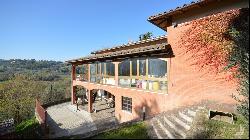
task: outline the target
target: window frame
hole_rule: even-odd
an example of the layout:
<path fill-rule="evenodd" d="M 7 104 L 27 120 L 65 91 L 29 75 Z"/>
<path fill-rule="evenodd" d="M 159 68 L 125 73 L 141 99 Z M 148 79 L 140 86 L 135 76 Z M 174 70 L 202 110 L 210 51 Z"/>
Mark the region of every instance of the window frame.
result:
<path fill-rule="evenodd" d="M 132 102 L 132 98 L 128 97 L 122 96 L 121 100 L 123 100 L 121 102 L 122 110 L 127 112 L 132 113 L 132 107 L 133 103 Z"/>

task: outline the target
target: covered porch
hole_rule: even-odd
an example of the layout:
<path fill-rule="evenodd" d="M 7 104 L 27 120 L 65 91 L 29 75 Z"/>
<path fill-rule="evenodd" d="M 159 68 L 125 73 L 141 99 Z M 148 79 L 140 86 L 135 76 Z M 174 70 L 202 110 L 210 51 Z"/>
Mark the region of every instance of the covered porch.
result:
<path fill-rule="evenodd" d="M 85 97 L 81 100 L 85 101 L 84 106 L 80 106 L 81 109 L 85 110 L 99 118 L 108 114 L 114 116 L 120 120 L 123 118 L 129 120 L 140 116 L 139 106 L 142 106 L 145 101 L 139 100 L 139 98 L 132 97 L 140 94 L 149 93 L 163 95 L 167 94 L 168 84 L 167 82 L 169 77 L 167 76 L 169 68 L 168 67 L 170 61 L 167 61 L 173 56 L 171 47 L 167 42 L 167 36 L 162 36 L 155 38 L 136 42 L 108 49 L 98 51 L 89 56 L 77 59 L 66 61 L 72 65 L 72 82 L 71 91 L 72 95 L 71 104 L 77 105 L 77 101 L 78 99 L 76 95 L 78 85 L 85 88 Z M 111 97 L 99 98 L 102 100 L 95 100 L 96 92 L 99 90 L 104 90 L 112 94 L 115 107 L 113 109 L 109 108 L 105 105 L 110 98 Z M 129 117 L 125 117 L 121 113 L 125 113 Z M 151 109 L 156 112 L 157 112 L 157 109 Z M 104 110 L 109 112 L 104 114 Z"/>

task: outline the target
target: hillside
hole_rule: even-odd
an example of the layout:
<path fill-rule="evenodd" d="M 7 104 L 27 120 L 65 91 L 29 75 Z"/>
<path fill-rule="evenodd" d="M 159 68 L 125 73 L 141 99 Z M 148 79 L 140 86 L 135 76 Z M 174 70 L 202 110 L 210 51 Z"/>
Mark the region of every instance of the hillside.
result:
<path fill-rule="evenodd" d="M 53 102 L 67 98 L 70 98 L 70 86 L 71 82 L 70 75 L 71 67 L 65 63 L 58 61 L 48 61 L 46 60 L 38 61 L 34 59 L 28 60 L 14 59 L 6 60 L 0 59 L 0 114 L 0 122 L 6 119 L 14 118 L 14 119 L 17 124 L 23 121 L 30 118 L 34 115 L 34 107 L 35 99 L 38 98 L 43 103 L 49 103 Z M 19 108 L 22 107 L 22 109 Z"/>
<path fill-rule="evenodd" d="M 0 59 L 0 82 L 9 80 L 15 74 L 26 74 L 30 73 L 34 76 L 36 77 L 35 80 L 39 80 L 52 81 L 59 77 L 57 76 L 60 75 L 69 75 L 70 73 L 70 67 L 65 64 L 65 63 L 58 61 L 54 61 L 40 60 L 38 61 L 34 59 L 28 60 L 14 59 L 6 60 Z M 46 72 L 48 73 L 50 74 L 46 74 Z"/>

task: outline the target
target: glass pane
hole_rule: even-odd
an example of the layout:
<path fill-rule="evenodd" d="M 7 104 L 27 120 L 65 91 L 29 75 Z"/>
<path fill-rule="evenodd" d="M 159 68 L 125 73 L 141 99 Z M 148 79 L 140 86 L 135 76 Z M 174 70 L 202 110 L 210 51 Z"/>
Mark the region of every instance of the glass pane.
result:
<path fill-rule="evenodd" d="M 96 76 L 96 83 L 101 83 L 101 78 L 98 74 L 98 76 Z"/>
<path fill-rule="evenodd" d="M 132 59 L 132 74 L 133 76 L 137 76 L 137 59 Z"/>
<path fill-rule="evenodd" d="M 128 105 L 128 109 L 132 108 L 131 105 Z"/>
<path fill-rule="evenodd" d="M 95 75 L 96 73 L 96 64 L 90 64 L 90 74 Z"/>
<path fill-rule="evenodd" d="M 131 87 L 136 87 L 137 84 L 137 80 L 135 79 L 131 79 Z"/>
<path fill-rule="evenodd" d="M 100 63 L 96 64 L 97 66 L 97 74 L 101 73 L 100 72 Z"/>
<path fill-rule="evenodd" d="M 139 62 L 139 75 L 141 76 L 145 76 L 146 74 L 146 60 L 144 59 L 140 59 Z"/>
<path fill-rule="evenodd" d="M 103 76 L 105 69 L 104 68 L 104 64 L 106 63 L 101 63 L 101 73 Z"/>
<path fill-rule="evenodd" d="M 118 65 L 119 69 L 119 76 L 130 76 L 130 61 L 128 60 L 126 60 L 122 62 Z"/>
<path fill-rule="evenodd" d="M 149 77 L 164 78 L 168 77 L 167 76 L 167 62 L 163 60 L 155 58 L 150 58 L 149 61 L 149 67 L 148 65 L 149 71 Z"/>
<path fill-rule="evenodd" d="M 148 89 L 151 90 L 157 91 L 160 90 L 160 85 L 159 81 L 149 81 L 149 85 Z"/>
<path fill-rule="evenodd" d="M 130 87 L 130 81 L 132 80 L 124 78 L 119 78 L 119 85 L 123 87 Z"/>
<path fill-rule="evenodd" d="M 160 81 L 160 90 L 165 91 L 167 91 L 167 81 Z"/>
<path fill-rule="evenodd" d="M 90 81 L 91 82 L 96 82 L 96 77 L 95 76 L 91 76 Z"/>
<path fill-rule="evenodd" d="M 115 67 L 113 63 L 109 62 L 107 62 L 106 65 L 106 74 L 110 76 L 115 76 Z"/>

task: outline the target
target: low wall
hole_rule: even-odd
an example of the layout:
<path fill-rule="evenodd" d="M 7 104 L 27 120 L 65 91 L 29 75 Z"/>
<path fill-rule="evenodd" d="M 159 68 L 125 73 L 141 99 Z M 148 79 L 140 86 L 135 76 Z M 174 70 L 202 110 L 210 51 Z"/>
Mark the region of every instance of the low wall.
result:
<path fill-rule="evenodd" d="M 72 101 L 71 100 L 71 98 L 65 98 L 65 99 L 57 101 L 51 102 L 52 103 L 47 103 L 42 105 L 45 109 L 51 106 L 59 104 L 66 102 Z"/>
<path fill-rule="evenodd" d="M 36 99 L 36 104 L 35 111 L 36 117 L 40 124 L 46 124 L 47 114 L 47 112 L 45 108 L 43 107 L 38 99 Z"/>

